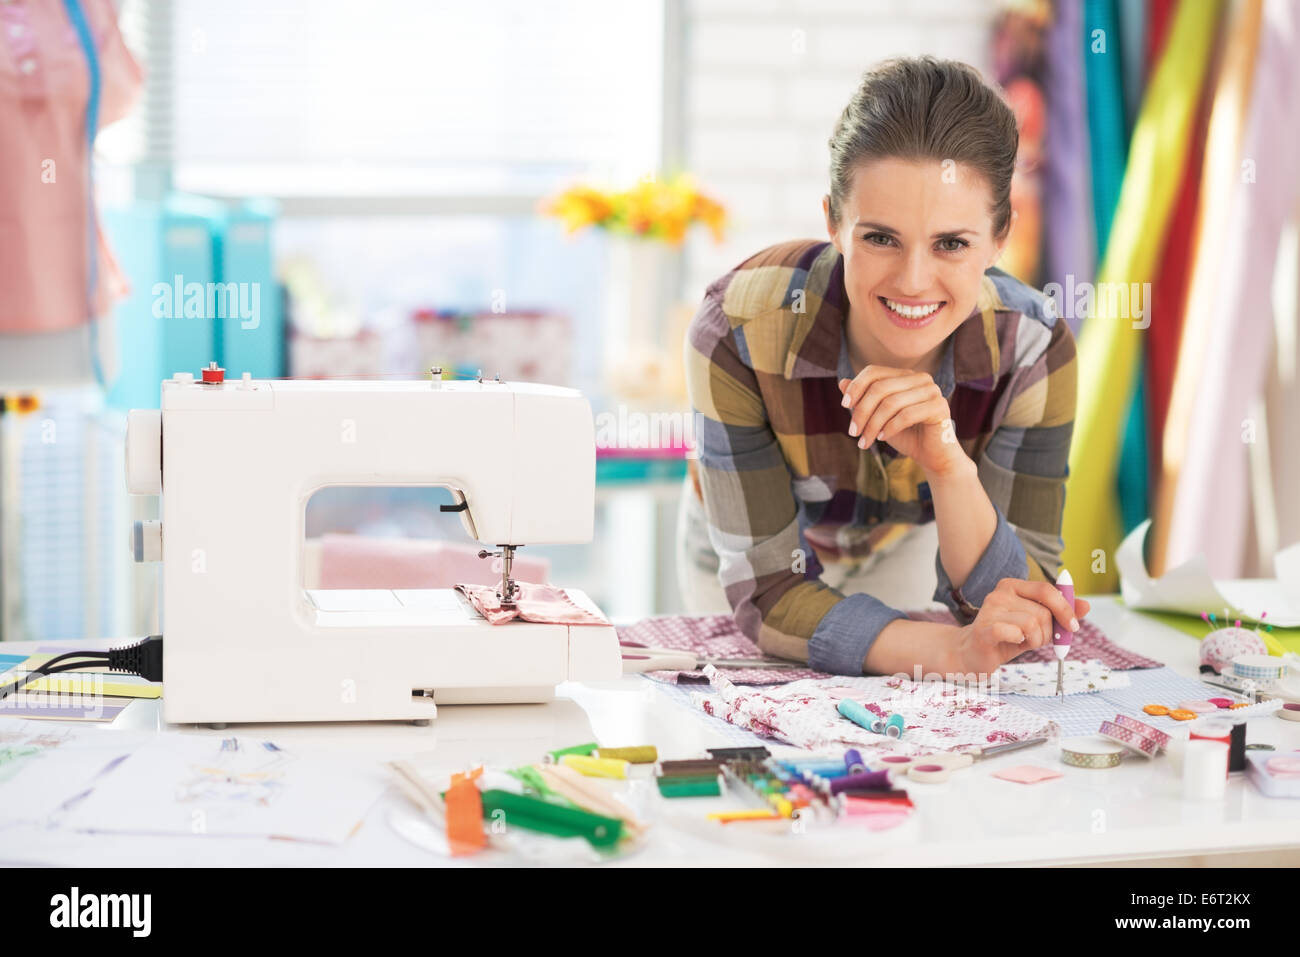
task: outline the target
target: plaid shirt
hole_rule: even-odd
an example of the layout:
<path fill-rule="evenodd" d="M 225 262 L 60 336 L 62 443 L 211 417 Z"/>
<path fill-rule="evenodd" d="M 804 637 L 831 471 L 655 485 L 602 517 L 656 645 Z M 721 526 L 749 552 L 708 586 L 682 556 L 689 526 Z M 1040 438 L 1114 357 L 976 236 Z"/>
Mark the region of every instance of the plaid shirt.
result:
<path fill-rule="evenodd" d="M 847 309 L 842 257 L 829 242 L 797 241 L 765 249 L 712 284 L 686 335 L 686 378 L 697 425 L 698 459 L 690 464 L 720 579 L 741 630 L 768 653 L 800 660 L 832 673 L 860 674 L 869 648 L 884 625 L 906 615 L 868 594 L 844 595 L 819 581 L 826 561 L 858 560 L 905 528 L 935 520 L 930 490 L 920 465 L 879 441 L 863 451 L 848 434 L 851 411 L 842 407 L 838 378 L 853 378 L 844 331 Z M 948 337 L 935 378 L 949 404 L 959 443 L 973 462 L 998 516 L 993 538 L 960 590 L 954 589 L 936 553 L 937 598 L 967 623 L 1002 577 L 1054 581 L 1061 567 L 1061 527 L 1076 399 L 1075 343 L 1066 322 L 1055 320 L 1046 297 L 997 268 L 986 271 L 975 311 Z"/>

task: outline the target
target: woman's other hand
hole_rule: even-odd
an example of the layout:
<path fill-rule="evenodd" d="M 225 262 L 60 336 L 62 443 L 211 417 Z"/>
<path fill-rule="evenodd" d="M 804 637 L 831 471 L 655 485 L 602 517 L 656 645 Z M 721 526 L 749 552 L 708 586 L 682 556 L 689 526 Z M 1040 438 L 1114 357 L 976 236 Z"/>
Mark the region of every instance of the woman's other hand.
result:
<path fill-rule="evenodd" d="M 1050 583 L 1004 577 L 987 597 L 972 623 L 961 628 L 957 652 L 958 663 L 963 673 L 990 674 L 1003 664 L 1027 650 L 1051 644 L 1054 621 L 1070 632 L 1077 631 L 1077 619 L 1087 615 L 1091 603 L 1076 597 L 1073 609 L 1058 589 Z"/>
<path fill-rule="evenodd" d="M 869 364 L 853 379 L 839 379 L 839 385 L 844 397 L 843 405 L 853 411 L 849 435 L 858 439 L 858 446 L 864 449 L 877 440 L 886 441 L 901 454 L 915 460 L 928 475 L 942 475 L 968 458 L 957 441 L 949 406 L 939 387 L 928 373 Z"/>

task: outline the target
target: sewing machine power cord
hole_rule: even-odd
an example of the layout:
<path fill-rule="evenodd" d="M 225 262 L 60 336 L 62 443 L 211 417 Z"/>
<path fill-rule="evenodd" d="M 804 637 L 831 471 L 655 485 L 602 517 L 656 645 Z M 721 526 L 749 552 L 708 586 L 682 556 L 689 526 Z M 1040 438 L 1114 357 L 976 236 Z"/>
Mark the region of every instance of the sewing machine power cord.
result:
<path fill-rule="evenodd" d="M 163 639 L 161 635 L 153 635 L 127 646 L 106 651 L 87 651 L 71 652 L 59 655 L 15 681 L 0 687 L 0 701 L 20 690 L 29 683 L 43 677 L 63 672 L 106 665 L 113 672 L 137 675 L 151 681 L 161 681 L 163 672 Z"/>

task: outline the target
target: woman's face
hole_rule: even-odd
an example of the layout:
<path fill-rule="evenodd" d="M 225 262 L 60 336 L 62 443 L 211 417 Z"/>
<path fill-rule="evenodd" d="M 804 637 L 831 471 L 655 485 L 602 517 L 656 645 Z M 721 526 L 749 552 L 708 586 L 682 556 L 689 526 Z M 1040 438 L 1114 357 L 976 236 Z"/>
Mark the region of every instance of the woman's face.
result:
<path fill-rule="evenodd" d="M 996 261 L 1007 238 L 996 241 L 992 233 L 991 190 L 986 180 L 971 168 L 960 164 L 883 158 L 859 166 L 841 208 L 839 224 L 831 224 L 828 202 L 824 200 L 830 237 L 844 259 L 845 285 L 850 305 L 851 338 L 868 361 L 898 367 L 923 369 L 937 361 L 941 344 L 974 310 L 984 271 Z"/>

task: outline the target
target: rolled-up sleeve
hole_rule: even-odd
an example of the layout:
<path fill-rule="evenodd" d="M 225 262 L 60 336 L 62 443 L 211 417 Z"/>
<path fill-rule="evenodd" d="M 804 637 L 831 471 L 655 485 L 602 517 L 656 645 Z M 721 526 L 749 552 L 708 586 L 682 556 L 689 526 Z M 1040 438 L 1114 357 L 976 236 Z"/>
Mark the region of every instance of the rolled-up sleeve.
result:
<path fill-rule="evenodd" d="M 711 543 L 719 558 L 719 577 L 739 628 L 767 654 L 808 662 L 812 667 L 834 673 L 862 674 L 865 656 L 884 625 L 906 615 L 863 593 L 847 597 L 819 581 L 820 566 L 802 533 L 790 470 L 767 415 L 758 377 L 747 361 L 744 326 L 734 327 L 722 308 L 720 288 L 712 287 L 689 329 L 684 351 L 687 386 L 696 421 L 697 474 Z"/>
<path fill-rule="evenodd" d="M 936 554 L 937 586 L 935 597 L 950 608 L 959 621 L 967 623 L 1002 577 L 1054 581 L 1061 570 L 1064 544 L 1061 536 L 1069 458 L 1077 396 L 1076 344 L 1067 324 L 1058 318 L 1051 328 L 1046 348 L 1016 373 L 1006 414 L 992 434 L 977 463 L 979 478 L 997 513 L 997 527 L 981 558 L 959 590 L 955 590 Z"/>

